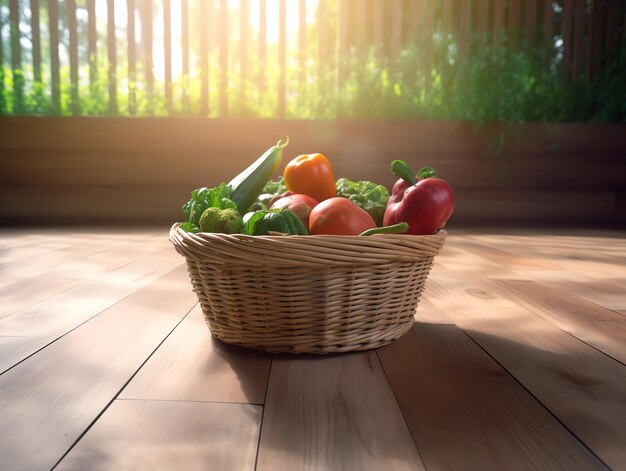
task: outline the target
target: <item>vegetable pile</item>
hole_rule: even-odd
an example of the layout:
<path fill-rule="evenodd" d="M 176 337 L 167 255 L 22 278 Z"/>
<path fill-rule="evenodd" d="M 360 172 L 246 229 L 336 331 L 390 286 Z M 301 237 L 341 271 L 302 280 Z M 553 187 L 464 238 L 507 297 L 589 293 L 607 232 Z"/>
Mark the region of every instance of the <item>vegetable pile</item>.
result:
<path fill-rule="evenodd" d="M 227 184 L 223 183 L 213 188 L 200 188 L 192 191 L 190 200 L 183 205 L 182 209 L 187 219 L 178 226 L 183 230 L 192 233 L 205 232 L 254 235 L 358 235 L 367 236 L 376 234 L 403 233 L 418 235 L 431 234 L 444 227 L 454 210 L 454 193 L 446 181 L 437 177 L 437 173 L 432 167 L 424 167 L 414 175 L 405 161 L 393 160 L 390 170 L 399 177 L 390 194 L 386 186 L 368 181 L 352 181 L 346 178 L 336 179 L 329 158 L 319 153 L 300 155 L 288 162 L 281 178 L 275 181 L 270 180 L 283 158 L 283 150 L 289 143 L 288 139 L 271 147 L 251 165 Z"/>

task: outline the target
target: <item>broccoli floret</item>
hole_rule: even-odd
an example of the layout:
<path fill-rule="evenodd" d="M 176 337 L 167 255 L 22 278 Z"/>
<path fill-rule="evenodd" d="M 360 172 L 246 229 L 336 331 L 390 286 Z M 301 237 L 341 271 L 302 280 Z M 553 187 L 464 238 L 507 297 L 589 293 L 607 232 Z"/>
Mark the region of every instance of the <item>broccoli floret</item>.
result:
<path fill-rule="evenodd" d="M 205 210 L 200 218 L 200 227 L 202 231 L 207 232 L 232 234 L 243 233 L 243 223 L 241 215 L 239 214 L 237 210 L 231 208 L 227 209 L 221 209 L 212 207 Z"/>

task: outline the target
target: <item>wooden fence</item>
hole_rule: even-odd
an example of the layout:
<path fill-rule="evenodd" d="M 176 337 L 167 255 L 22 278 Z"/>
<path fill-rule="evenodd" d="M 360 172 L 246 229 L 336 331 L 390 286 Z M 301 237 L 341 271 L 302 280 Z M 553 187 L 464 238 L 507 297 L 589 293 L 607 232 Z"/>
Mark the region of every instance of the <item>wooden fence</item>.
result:
<path fill-rule="evenodd" d="M 184 110 L 189 102 L 189 80 L 199 83 L 195 113 L 206 117 L 211 107 L 220 116 L 229 116 L 227 87 L 234 69 L 232 61 L 238 61 L 238 81 L 253 80 L 262 87 L 267 68 L 269 47 L 276 47 L 278 72 L 276 117 L 284 117 L 289 90 L 286 79 L 288 61 L 293 60 L 297 65 L 299 80 L 305 82 L 309 68 L 334 63 L 339 82 L 345 74 L 340 58 L 351 52 L 377 47 L 379 59 L 388 60 L 391 68 L 403 47 L 412 43 L 427 49 L 436 37 L 452 39 L 461 55 L 488 43 L 514 48 L 524 44 L 532 46 L 543 45 L 546 55 L 576 77 L 590 78 L 601 69 L 608 53 L 625 42 L 626 27 L 625 2 L 621 0 L 292 0 L 240 0 L 236 9 L 226 0 L 53 0 L 0 0 L 0 61 L 12 70 L 14 114 L 21 114 L 24 109 L 25 82 L 42 85 L 50 99 L 52 115 L 61 109 L 61 69 L 69 65 L 71 114 L 81 114 L 80 81 L 95 83 L 98 78 L 97 53 L 106 49 L 108 96 L 108 113 L 114 115 L 122 111 L 131 115 L 136 113 L 138 84 L 151 97 L 156 81 L 162 81 L 166 110 L 171 111 L 175 100 L 182 100 Z M 219 89 L 216 102 L 210 102 L 209 57 L 215 57 Z M 181 96 L 173 96 L 173 60 L 179 61 L 183 80 Z M 297 9 L 298 28 L 290 37 L 287 32 L 287 10 Z M 85 22 L 86 54 L 80 55 L 78 18 Z M 278 28 L 278 40 L 275 45 L 268 42 L 268 25 Z M 180 25 L 180 37 L 176 42 L 171 34 L 174 18 Z M 162 77 L 155 76 L 155 58 L 158 54 L 162 60 Z M 127 110 L 120 110 L 118 100 L 120 93 L 127 93 Z M 81 76 L 81 59 L 90 63 L 87 77 Z M 155 23 L 160 23 L 163 38 L 155 39 Z M 125 11 L 125 24 L 117 24 L 122 4 Z M 254 70 L 249 59 L 252 54 L 259 60 Z M 250 13 L 253 1 L 259 13 L 253 17 Z M 235 28 L 238 41 L 228 40 Z M 24 44 L 28 44 L 28 65 L 27 69 Z M 128 73 L 122 82 L 122 68 Z M 0 76 L 0 87 L 5 87 L 4 79 Z"/>

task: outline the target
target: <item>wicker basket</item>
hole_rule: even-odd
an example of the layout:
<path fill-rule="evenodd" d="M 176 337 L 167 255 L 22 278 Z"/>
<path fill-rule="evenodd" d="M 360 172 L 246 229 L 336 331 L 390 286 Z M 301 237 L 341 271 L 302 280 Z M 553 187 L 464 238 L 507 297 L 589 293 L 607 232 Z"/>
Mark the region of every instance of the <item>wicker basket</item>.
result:
<path fill-rule="evenodd" d="M 367 237 L 347 236 L 252 236 L 205 233 L 195 234 L 183 232 L 175 223 L 170 232 L 170 239 L 178 252 L 186 258 L 193 287 L 198 296 L 206 320 L 213 335 L 225 342 L 272 352 L 309 353 L 319 354 L 372 349 L 391 343 L 410 329 L 421 292 L 435 255 L 439 252 L 445 240 L 446 232 L 425 236 L 387 234 Z"/>

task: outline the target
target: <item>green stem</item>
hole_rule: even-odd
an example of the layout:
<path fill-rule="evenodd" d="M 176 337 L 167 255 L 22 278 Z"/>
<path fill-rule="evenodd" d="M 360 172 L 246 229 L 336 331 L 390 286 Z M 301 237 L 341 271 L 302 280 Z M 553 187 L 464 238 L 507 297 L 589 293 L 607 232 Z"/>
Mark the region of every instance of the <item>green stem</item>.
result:
<path fill-rule="evenodd" d="M 422 167 L 424 168 L 420 169 L 416 176 L 417 177 L 422 179 L 431 178 L 437 177 L 437 172 L 434 168 L 430 167 Z"/>
<path fill-rule="evenodd" d="M 416 180 L 413 175 L 411 170 L 406 162 L 401 160 L 394 160 L 391 164 L 391 169 L 394 174 L 399 177 L 406 181 L 411 186 L 415 184 Z"/>
<path fill-rule="evenodd" d="M 404 233 L 410 228 L 407 222 L 402 222 L 397 224 L 389 226 L 380 227 L 374 228 L 367 230 L 360 234 L 360 236 L 370 236 L 376 234 Z"/>

